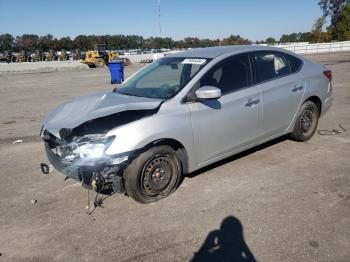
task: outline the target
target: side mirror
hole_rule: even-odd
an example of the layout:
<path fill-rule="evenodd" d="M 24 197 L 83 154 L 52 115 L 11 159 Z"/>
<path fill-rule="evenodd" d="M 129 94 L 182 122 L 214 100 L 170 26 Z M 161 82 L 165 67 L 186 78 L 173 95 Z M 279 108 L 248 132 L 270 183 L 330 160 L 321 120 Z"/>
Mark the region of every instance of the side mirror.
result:
<path fill-rule="evenodd" d="M 221 97 L 221 91 L 219 88 L 212 86 L 204 86 L 202 87 L 201 87 L 197 90 L 195 92 L 197 98 L 202 99 L 217 99 Z"/>

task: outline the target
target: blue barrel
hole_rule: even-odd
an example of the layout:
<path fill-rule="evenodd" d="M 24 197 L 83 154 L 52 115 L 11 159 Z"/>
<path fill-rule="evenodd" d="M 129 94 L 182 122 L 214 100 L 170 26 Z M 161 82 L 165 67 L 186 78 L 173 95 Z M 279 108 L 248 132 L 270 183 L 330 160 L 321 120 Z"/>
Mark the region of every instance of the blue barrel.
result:
<path fill-rule="evenodd" d="M 110 61 L 108 65 L 110 73 L 111 79 L 111 84 L 119 84 L 123 82 L 124 80 L 124 65 L 122 61 Z"/>

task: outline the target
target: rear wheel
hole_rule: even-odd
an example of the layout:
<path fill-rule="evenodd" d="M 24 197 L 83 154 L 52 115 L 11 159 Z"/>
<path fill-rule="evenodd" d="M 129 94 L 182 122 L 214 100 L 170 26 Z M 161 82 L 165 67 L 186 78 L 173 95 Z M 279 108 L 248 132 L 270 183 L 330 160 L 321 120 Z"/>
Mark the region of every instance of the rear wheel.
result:
<path fill-rule="evenodd" d="M 306 101 L 302 106 L 297 116 L 295 124 L 294 129 L 290 135 L 292 139 L 303 142 L 308 140 L 313 136 L 316 131 L 318 123 L 319 114 L 319 110 L 317 106 L 311 101 Z"/>
<path fill-rule="evenodd" d="M 105 63 L 104 59 L 100 58 L 98 58 L 94 61 L 96 62 L 94 63 L 97 68 L 103 67 L 105 64 Z"/>
<path fill-rule="evenodd" d="M 175 151 L 170 146 L 161 146 L 157 147 L 154 147 L 143 153 L 133 160 L 131 164 L 124 170 L 125 188 L 128 195 L 138 202 L 143 203 L 147 203 L 154 202 L 166 197 L 176 190 L 180 180 L 181 174 L 181 163 Z"/>

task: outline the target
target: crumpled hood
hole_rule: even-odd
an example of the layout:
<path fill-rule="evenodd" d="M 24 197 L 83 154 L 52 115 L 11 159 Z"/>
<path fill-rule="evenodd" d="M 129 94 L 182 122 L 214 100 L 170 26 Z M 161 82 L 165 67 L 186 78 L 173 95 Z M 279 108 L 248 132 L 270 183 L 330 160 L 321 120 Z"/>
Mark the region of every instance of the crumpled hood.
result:
<path fill-rule="evenodd" d="M 158 107 L 163 100 L 150 98 L 130 96 L 111 91 L 109 92 L 101 92 L 78 98 L 72 101 L 61 104 L 48 114 L 43 122 L 44 128 L 57 137 L 60 138 L 59 131 L 63 128 L 74 128 L 82 124 L 87 121 L 109 115 L 131 110 L 154 109 Z"/>

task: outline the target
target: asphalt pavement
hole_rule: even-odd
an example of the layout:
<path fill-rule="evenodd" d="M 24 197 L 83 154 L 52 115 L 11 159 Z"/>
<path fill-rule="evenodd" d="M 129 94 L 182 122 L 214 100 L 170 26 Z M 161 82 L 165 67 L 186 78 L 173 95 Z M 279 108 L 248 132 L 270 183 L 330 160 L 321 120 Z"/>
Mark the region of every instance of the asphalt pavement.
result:
<path fill-rule="evenodd" d="M 281 138 L 230 158 L 185 177 L 178 190 L 168 198 L 152 204 L 142 205 L 123 195 L 113 195 L 105 200 L 102 208 L 97 208 L 91 215 L 87 215 L 87 191 L 74 181 L 66 180 L 56 170 L 46 176 L 39 171 L 39 164 L 47 161 L 39 134 L 42 119 L 54 107 L 64 101 L 93 92 L 112 89 L 107 68 L 30 74 L 0 75 L 0 261 L 218 261 L 226 257 L 238 257 L 261 261 L 350 261 L 350 52 L 308 56 L 313 60 L 324 64 L 333 71 L 333 86 L 334 102 L 332 108 L 319 122 L 319 129 L 338 130 L 338 135 L 316 135 L 309 142 L 299 143 Z M 127 76 L 139 69 L 140 65 L 132 65 L 126 69 Z M 24 143 L 11 144 L 20 138 Z"/>

